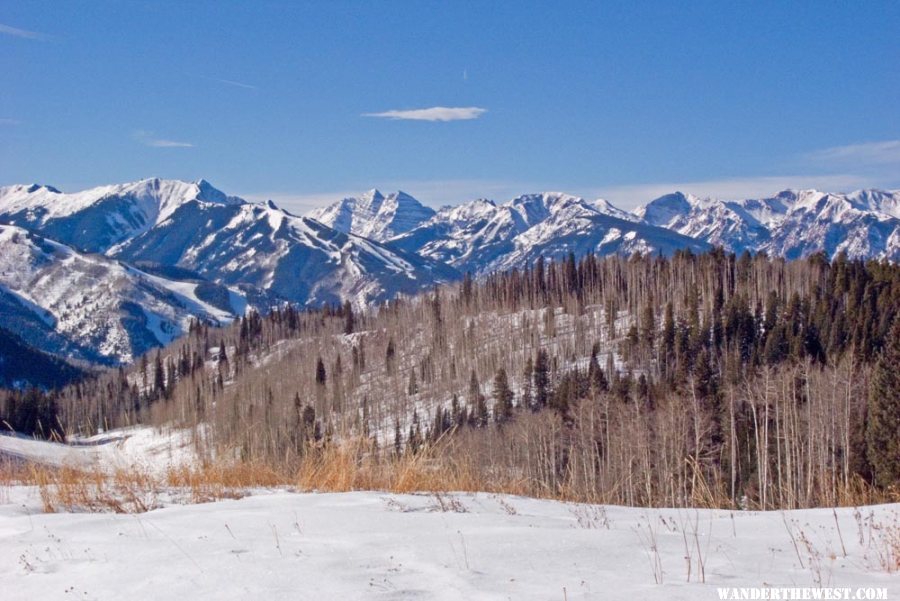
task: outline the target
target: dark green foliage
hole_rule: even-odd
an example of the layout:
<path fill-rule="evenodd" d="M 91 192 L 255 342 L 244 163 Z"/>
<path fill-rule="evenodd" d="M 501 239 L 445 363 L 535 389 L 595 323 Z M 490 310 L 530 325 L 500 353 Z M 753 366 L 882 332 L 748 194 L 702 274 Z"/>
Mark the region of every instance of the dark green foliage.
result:
<path fill-rule="evenodd" d="M 385 361 L 386 371 L 390 374 L 394 373 L 395 362 L 395 358 L 396 352 L 393 338 L 390 338 L 387 344 L 385 355 Z"/>
<path fill-rule="evenodd" d="M 343 308 L 344 318 L 344 334 L 350 334 L 355 331 L 356 323 L 355 317 L 351 303 L 350 304 L 349 300 L 344 302 Z"/>
<path fill-rule="evenodd" d="M 870 386 L 866 434 L 867 456 L 873 470 L 876 484 L 885 488 L 900 485 L 900 318 L 896 318 L 886 345 L 876 365 Z"/>
<path fill-rule="evenodd" d="M 321 386 L 325 386 L 327 378 L 326 370 L 322 357 L 317 357 L 315 380 L 317 385 Z"/>
<path fill-rule="evenodd" d="M 592 349 L 587 376 L 589 385 L 594 394 L 608 391 L 609 385 L 605 374 L 598 361 L 599 343 L 595 343 Z"/>
<path fill-rule="evenodd" d="M 488 424 L 489 414 L 485 397 L 481 392 L 480 385 L 475 371 L 473 369 L 470 376 L 469 393 L 470 415 L 471 426 L 479 427 L 484 427 Z"/>
<path fill-rule="evenodd" d="M 535 406 L 539 409 L 547 406 L 551 394 L 549 372 L 549 357 L 546 351 L 542 349 L 538 351 L 534 364 L 533 373 L 535 402 Z"/>
<path fill-rule="evenodd" d="M 4 430 L 9 428 L 18 433 L 48 439 L 52 438 L 61 439 L 63 434 L 58 421 L 56 392 L 47 393 L 35 387 L 31 387 L 24 391 L 12 391 L 5 400 L 5 410 L 0 416 L 0 423 Z"/>
<path fill-rule="evenodd" d="M 513 393 L 509 386 L 508 377 L 505 369 L 501 367 L 496 373 L 494 378 L 492 394 L 494 401 L 494 418 L 497 423 L 501 424 L 511 419 L 513 412 Z"/>

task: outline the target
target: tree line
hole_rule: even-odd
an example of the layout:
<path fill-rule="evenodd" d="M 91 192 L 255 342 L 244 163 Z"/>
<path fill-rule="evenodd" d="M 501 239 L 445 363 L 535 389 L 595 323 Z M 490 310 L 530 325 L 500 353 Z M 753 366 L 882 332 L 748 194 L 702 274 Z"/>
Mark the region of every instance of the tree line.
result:
<path fill-rule="evenodd" d="M 126 368 L 62 389 L 56 396 L 59 424 L 72 431 L 139 423 L 206 426 L 208 452 L 291 468 L 322 448 L 352 438 L 366 439 L 371 457 L 390 458 L 440 448 L 445 460 L 466 460 L 485 477 L 518 477 L 536 494 L 645 505 L 716 505 L 773 508 L 840 503 L 862 489 L 889 491 L 900 484 L 900 387 L 896 378 L 900 372 L 900 268 L 889 263 L 817 256 L 795 261 L 717 251 L 699 255 L 683 250 L 673 256 L 573 257 L 461 282 L 364 310 L 345 304 L 318 309 L 276 308 L 264 316 L 252 312 L 223 330 L 196 323 L 184 338 Z"/>

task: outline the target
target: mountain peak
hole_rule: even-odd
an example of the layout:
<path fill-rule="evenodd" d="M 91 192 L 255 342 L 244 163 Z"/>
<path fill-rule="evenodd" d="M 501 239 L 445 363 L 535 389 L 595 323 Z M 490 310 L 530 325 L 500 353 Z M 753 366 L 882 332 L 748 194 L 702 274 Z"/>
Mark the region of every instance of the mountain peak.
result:
<path fill-rule="evenodd" d="M 48 192 L 55 194 L 60 194 L 61 192 L 53 186 L 33 183 L 24 190 L 28 194 L 32 194 L 40 190 L 45 190 Z"/>
<path fill-rule="evenodd" d="M 690 213 L 696 203 L 697 199 L 680 191 L 676 191 L 657 198 L 633 211 L 636 215 L 651 225 L 666 227 L 675 220 Z"/>
<path fill-rule="evenodd" d="M 374 188 L 357 197 L 349 197 L 327 207 L 311 211 L 308 216 L 336 230 L 357 235 L 379 241 L 384 241 L 413 229 L 433 215 L 434 210 L 421 204 L 417 199 L 403 191 L 399 191 L 386 195 Z"/>
<path fill-rule="evenodd" d="M 385 197 L 383 193 L 377 188 L 372 188 L 363 193 L 358 199 L 366 202 L 373 203 L 380 203 Z M 350 197 L 351 199 L 354 197 Z"/>

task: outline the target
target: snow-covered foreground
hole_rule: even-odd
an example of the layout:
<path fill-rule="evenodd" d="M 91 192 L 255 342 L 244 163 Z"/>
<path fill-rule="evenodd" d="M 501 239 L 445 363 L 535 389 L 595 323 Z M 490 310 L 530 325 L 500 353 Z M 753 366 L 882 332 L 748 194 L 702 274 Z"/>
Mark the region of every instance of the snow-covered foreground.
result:
<path fill-rule="evenodd" d="M 887 587 L 889 599 L 900 593 L 900 578 L 882 571 L 879 560 L 885 526 L 898 526 L 899 505 L 838 510 L 836 519 L 831 509 L 765 513 L 587 506 L 488 494 L 401 495 L 373 492 L 302 494 L 283 491 L 256 491 L 250 497 L 207 504 L 172 506 L 137 515 L 97 514 L 41 514 L 37 491 L 23 486 L 0 490 L 0 579 L 5 599 L 555 599 L 718 599 L 717 587 L 806 586 Z M 699 583 L 701 557 L 707 583 Z"/>

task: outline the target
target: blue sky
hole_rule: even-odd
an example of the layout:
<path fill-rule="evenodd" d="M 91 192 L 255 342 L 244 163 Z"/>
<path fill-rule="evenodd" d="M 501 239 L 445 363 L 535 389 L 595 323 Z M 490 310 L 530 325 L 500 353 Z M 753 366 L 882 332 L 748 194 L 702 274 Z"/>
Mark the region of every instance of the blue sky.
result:
<path fill-rule="evenodd" d="M 762 195 L 788 187 L 816 187 L 836 191 L 872 186 L 900 188 L 900 2 L 622 2 L 349 2 L 32 2 L 0 3 L 0 184 L 41 182 L 69 190 L 154 176 L 185 179 L 206 178 L 225 191 L 254 199 L 273 198 L 296 211 L 369 188 L 404 189 L 433 206 L 485 196 L 502 201 L 519 193 L 553 189 L 607 199 L 626 209 L 676 188 L 697 194 L 730 197 Z"/>

